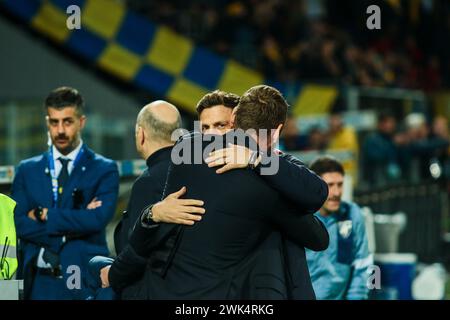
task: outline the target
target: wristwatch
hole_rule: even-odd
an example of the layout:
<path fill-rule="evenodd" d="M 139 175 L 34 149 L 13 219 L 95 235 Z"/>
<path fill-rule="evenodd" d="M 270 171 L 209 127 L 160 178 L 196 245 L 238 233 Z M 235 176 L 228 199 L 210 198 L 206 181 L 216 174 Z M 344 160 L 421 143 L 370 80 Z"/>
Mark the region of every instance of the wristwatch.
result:
<path fill-rule="evenodd" d="M 42 216 L 43 214 L 43 208 L 40 206 L 34 209 L 34 215 L 37 220 L 41 222 L 43 222 Z"/>
<path fill-rule="evenodd" d="M 152 213 L 153 204 L 144 209 L 141 218 L 141 222 L 142 226 L 146 227 L 150 226 L 154 224 L 153 217 L 153 211 Z"/>

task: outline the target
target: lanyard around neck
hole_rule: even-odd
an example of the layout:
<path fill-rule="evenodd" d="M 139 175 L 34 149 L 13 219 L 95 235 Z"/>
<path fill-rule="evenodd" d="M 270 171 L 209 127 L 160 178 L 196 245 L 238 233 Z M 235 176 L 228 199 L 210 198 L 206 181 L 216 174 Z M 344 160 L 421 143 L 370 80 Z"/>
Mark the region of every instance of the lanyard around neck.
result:
<path fill-rule="evenodd" d="M 49 167 L 51 179 L 52 186 L 53 200 L 53 206 L 55 207 L 57 206 L 59 194 L 58 191 L 59 186 L 58 185 L 58 179 L 56 175 L 55 165 L 53 153 L 53 146 L 50 146 L 49 155 Z M 73 163 L 73 168 L 74 170 L 76 166 L 80 160 L 84 152 L 84 146 L 82 146 L 79 151 Z"/>

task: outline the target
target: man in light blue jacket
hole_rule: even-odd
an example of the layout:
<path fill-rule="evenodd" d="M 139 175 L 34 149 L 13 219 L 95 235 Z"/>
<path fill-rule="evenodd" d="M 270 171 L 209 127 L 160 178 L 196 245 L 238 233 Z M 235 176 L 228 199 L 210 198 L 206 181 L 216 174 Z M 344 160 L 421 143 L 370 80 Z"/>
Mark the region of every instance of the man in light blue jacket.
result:
<path fill-rule="evenodd" d="M 324 224 L 328 231 L 330 239 L 329 246 L 325 251 L 315 252 L 307 249 L 307 259 L 314 290 L 318 299 L 335 300 L 358 300 L 367 299 L 368 293 L 367 280 L 368 276 L 367 269 L 374 261 L 368 249 L 368 244 L 363 217 L 360 208 L 354 203 L 342 201 L 343 185 L 345 173 L 342 164 L 332 157 L 325 156 L 317 159 L 311 165 L 311 170 L 321 177 L 328 185 L 329 191 L 328 199 L 316 215 Z"/>

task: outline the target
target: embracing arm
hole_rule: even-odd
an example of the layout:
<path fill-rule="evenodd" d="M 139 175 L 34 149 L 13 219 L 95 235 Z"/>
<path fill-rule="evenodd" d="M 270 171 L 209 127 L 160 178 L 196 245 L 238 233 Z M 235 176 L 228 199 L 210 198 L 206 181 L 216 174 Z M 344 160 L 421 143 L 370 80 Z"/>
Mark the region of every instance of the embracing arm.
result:
<path fill-rule="evenodd" d="M 220 175 L 230 170 L 246 168 L 251 163 L 256 166 L 255 171 L 272 187 L 285 197 L 296 205 L 298 212 L 303 214 L 308 213 L 313 213 L 320 209 L 327 198 L 328 194 L 328 186 L 322 179 L 306 167 L 302 162 L 291 155 L 273 152 L 270 156 L 261 152 L 257 159 L 253 159 L 254 152 L 243 146 L 237 145 L 231 145 L 223 149 L 212 152 L 206 160 L 209 167 L 213 167 L 222 166 L 215 171 Z"/>
<path fill-rule="evenodd" d="M 190 199 L 179 199 L 187 190 L 185 186 L 179 190 L 170 194 L 161 201 L 144 209 L 136 223 L 130 237 L 130 244 L 139 255 L 148 256 L 156 247 L 165 242 L 168 237 L 172 234 L 172 230 L 179 225 L 193 225 L 202 219 L 201 215 L 205 214 L 205 209 L 202 207 L 204 203 L 200 200 Z M 149 214 L 151 210 L 152 219 L 144 219 L 144 216 Z M 162 231 L 169 231 L 167 233 Z"/>
<path fill-rule="evenodd" d="M 265 175 L 261 174 L 261 168 L 256 168 L 262 178 L 271 186 L 281 193 L 285 197 L 294 203 L 297 209 L 303 213 L 314 213 L 318 211 L 326 200 L 328 196 L 328 186 L 321 178 L 310 170 L 299 160 L 291 155 L 285 154 L 280 154 L 282 155 L 273 156 L 278 158 L 279 164 L 278 171 L 272 175 Z"/>
<path fill-rule="evenodd" d="M 114 261 L 109 270 L 108 278 L 110 286 L 117 292 L 129 285 L 141 277 L 145 270 L 147 260 L 136 253 L 131 246 L 127 245 L 124 249 L 117 257 Z"/>
<path fill-rule="evenodd" d="M 297 239 L 297 243 L 301 246 L 314 251 L 322 251 L 328 249 L 329 239 L 329 235 L 327 229 L 319 219 L 313 215 L 309 214 L 299 218 L 298 225 L 297 234 L 295 235 Z"/>
<path fill-rule="evenodd" d="M 322 251 L 328 248 L 329 242 L 329 235 L 327 229 L 320 220 L 311 214 L 303 215 L 299 215 L 294 208 L 283 208 L 280 212 L 269 216 L 269 220 L 275 224 L 284 236 L 285 236 L 297 245 L 316 251 Z"/>

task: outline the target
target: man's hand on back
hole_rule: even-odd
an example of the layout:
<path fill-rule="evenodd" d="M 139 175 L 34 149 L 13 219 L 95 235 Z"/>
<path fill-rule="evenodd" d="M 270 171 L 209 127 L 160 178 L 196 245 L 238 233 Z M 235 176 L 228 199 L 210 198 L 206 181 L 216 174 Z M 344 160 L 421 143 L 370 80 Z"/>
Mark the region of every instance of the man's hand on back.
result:
<path fill-rule="evenodd" d="M 205 209 L 202 207 L 204 203 L 200 200 L 190 199 L 181 199 L 179 198 L 187 192 L 186 187 L 183 187 L 178 191 L 169 195 L 163 200 L 152 206 L 152 218 L 154 222 L 158 223 L 162 222 L 167 223 L 181 224 L 188 225 L 192 225 L 202 219 L 201 215 L 205 213 Z"/>

